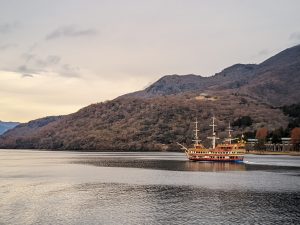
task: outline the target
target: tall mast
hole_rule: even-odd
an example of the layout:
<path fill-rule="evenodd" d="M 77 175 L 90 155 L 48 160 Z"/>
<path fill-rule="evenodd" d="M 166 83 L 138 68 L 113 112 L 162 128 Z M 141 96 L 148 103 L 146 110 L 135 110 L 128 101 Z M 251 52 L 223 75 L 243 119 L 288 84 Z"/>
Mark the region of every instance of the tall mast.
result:
<path fill-rule="evenodd" d="M 218 125 L 215 125 L 215 118 L 213 115 L 212 119 L 213 121 L 211 122 L 213 123 L 208 126 L 212 126 L 212 132 L 213 130 L 212 135 L 213 136 L 207 138 L 212 139 L 212 148 L 215 149 L 216 145 L 216 139 L 220 139 L 217 137 L 216 136 L 215 127 Z"/>
<path fill-rule="evenodd" d="M 199 143 L 201 140 L 198 139 L 198 132 L 199 132 L 198 128 L 198 124 L 197 117 L 195 123 L 194 121 L 195 125 L 195 131 L 194 129 L 195 133 L 194 139 L 195 138 L 193 141 L 196 143 L 194 144 L 195 146 L 200 144 Z"/>
<path fill-rule="evenodd" d="M 232 131 L 230 123 L 229 121 L 228 132 L 228 140 L 230 145 L 232 140 L 233 140 L 232 137 L 231 133 L 233 130 Z"/>
<path fill-rule="evenodd" d="M 228 138 L 225 139 L 225 142 L 231 144 L 233 139 L 234 140 L 236 139 L 232 138 L 232 134 L 231 133 L 233 130 L 231 128 L 230 122 L 229 124 L 227 132 L 228 130 Z"/>

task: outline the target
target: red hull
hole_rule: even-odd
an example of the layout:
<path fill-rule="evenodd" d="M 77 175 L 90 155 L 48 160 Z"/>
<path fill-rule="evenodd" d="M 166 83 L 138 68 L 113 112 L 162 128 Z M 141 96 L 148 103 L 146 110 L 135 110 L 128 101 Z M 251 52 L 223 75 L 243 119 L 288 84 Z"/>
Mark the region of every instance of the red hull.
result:
<path fill-rule="evenodd" d="M 202 155 L 201 157 L 197 156 L 188 156 L 188 159 L 194 161 L 208 161 L 225 162 L 239 162 L 243 161 L 244 157 L 245 156 L 231 156 L 225 157 L 219 156 L 221 157 L 215 156 L 204 158 Z"/>
<path fill-rule="evenodd" d="M 241 162 L 243 161 L 243 157 L 242 159 L 205 159 L 193 158 L 189 158 L 189 160 L 194 161 L 207 161 L 222 162 Z"/>

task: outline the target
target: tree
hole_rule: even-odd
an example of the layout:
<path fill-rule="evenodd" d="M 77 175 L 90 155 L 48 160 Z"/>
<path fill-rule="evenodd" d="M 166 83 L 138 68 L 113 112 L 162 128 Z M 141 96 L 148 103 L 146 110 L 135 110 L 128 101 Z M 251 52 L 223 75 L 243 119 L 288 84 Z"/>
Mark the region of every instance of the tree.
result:
<path fill-rule="evenodd" d="M 279 129 L 273 130 L 273 131 L 269 133 L 268 137 L 271 138 L 273 144 L 276 144 L 281 142 L 281 138 L 284 137 L 288 136 L 288 133 L 287 135 L 285 131 L 281 126 Z"/>
<path fill-rule="evenodd" d="M 251 126 L 253 122 L 252 118 L 249 116 L 243 116 L 239 118 L 233 122 L 233 126 L 244 127 Z"/>
<path fill-rule="evenodd" d="M 259 139 L 264 139 L 265 140 L 268 134 L 268 132 L 267 128 L 263 127 L 261 128 L 259 128 L 256 133 L 256 138 Z"/>
<path fill-rule="evenodd" d="M 268 133 L 268 132 L 267 128 L 263 127 L 261 128 L 259 128 L 256 133 L 256 137 L 258 140 L 257 148 L 261 150 L 264 150 L 265 148 L 265 143 Z"/>
<path fill-rule="evenodd" d="M 247 132 L 245 132 L 244 135 L 245 139 L 251 139 L 255 138 L 256 134 L 256 133 L 254 130 L 253 132 L 249 131 Z"/>
<path fill-rule="evenodd" d="M 298 127 L 294 128 L 291 132 L 291 139 L 294 149 L 295 150 L 299 151 L 300 149 L 300 128 Z"/>

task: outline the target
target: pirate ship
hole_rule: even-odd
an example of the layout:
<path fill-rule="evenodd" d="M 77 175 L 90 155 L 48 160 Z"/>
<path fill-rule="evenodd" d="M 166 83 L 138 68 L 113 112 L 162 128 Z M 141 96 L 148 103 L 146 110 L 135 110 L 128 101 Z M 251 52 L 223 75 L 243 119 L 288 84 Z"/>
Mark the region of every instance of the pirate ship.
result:
<path fill-rule="evenodd" d="M 196 119 L 195 125 L 195 129 L 194 143 L 193 147 L 189 148 L 186 147 L 181 144 L 177 143 L 181 146 L 185 153 L 188 159 L 194 161 L 216 161 L 227 162 L 225 161 L 232 162 L 242 162 L 244 158 L 245 150 L 245 141 L 243 141 L 243 137 L 239 140 L 232 138 L 232 131 L 229 123 L 228 134 L 228 138 L 225 139 L 223 143 L 216 145 L 216 141 L 219 139 L 216 134 L 215 129 L 216 126 L 215 121 L 215 117 L 212 117 L 212 124 L 210 125 L 212 128 L 212 136 L 208 138 L 212 140 L 212 145 L 210 148 L 206 148 L 200 143 L 201 141 L 198 136 L 198 122 Z"/>

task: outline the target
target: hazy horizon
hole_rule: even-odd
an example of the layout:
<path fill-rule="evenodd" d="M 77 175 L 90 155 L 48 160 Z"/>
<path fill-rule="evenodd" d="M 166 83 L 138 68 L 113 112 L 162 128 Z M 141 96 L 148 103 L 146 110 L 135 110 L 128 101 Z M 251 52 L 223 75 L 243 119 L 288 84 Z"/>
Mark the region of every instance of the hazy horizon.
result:
<path fill-rule="evenodd" d="M 211 76 L 225 68 L 237 63 L 259 63 L 279 52 L 300 43 L 299 13 L 300 2 L 295 0 L 283 1 L 239 1 L 235 0 L 227 1 L 173 1 L 169 0 L 163 1 L 96 1 L 71 0 L 55 1 L 0 1 L 0 101 L 1 105 L 0 120 L 24 122 L 46 116 L 68 114 L 90 104 L 112 99 L 123 94 L 139 90 L 165 75 L 174 74 L 195 74 L 205 76 Z"/>

